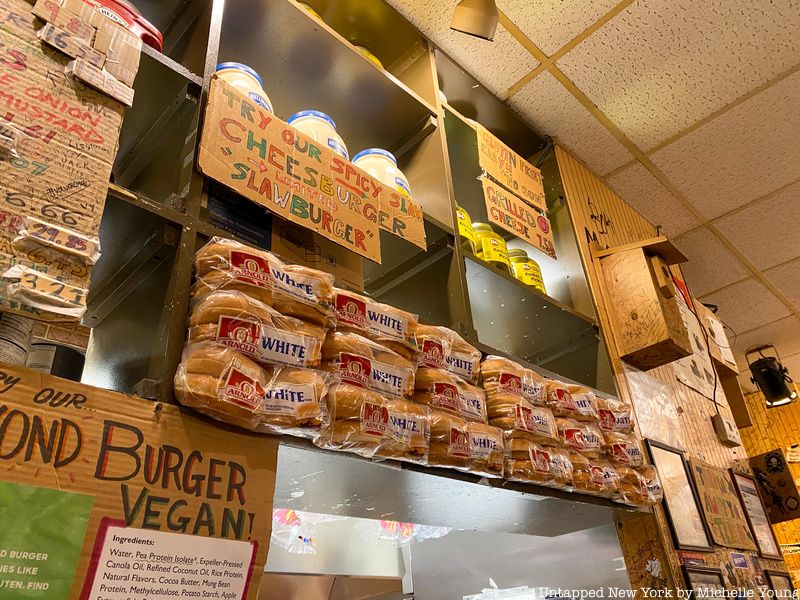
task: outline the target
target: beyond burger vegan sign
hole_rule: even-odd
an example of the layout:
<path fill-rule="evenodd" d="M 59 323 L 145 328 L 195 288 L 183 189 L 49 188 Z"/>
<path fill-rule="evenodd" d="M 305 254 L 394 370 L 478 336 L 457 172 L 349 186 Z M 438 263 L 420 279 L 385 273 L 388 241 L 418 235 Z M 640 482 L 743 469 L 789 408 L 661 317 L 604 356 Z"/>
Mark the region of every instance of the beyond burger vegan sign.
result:
<path fill-rule="evenodd" d="M 4 486 L 89 498 L 91 509 L 85 529 L 73 532 L 80 555 L 67 583 L 71 599 L 99 593 L 111 599 L 143 597 L 154 594 L 154 584 L 170 587 L 174 574 L 195 575 L 197 589 L 219 586 L 231 598 L 255 597 L 269 542 L 277 449 L 276 439 L 224 429 L 174 407 L 85 386 L 29 370 L 3 365 L 0 369 L 0 480 Z M 10 528 L 23 540 L 34 538 L 46 524 L 19 516 L 0 536 L 0 550 L 21 548 L 6 539 Z M 15 581 L 0 573 L 0 587 L 14 587 Z M 25 545 L 23 551 L 48 551 L 47 547 Z M 214 567 L 212 559 L 225 557 L 231 563 Z M 67 535 L 65 524 L 56 522 L 57 535 Z M 51 580 L 29 581 L 26 585 L 53 585 Z M 15 493 L 0 489 L 0 501 Z"/>
<path fill-rule="evenodd" d="M 216 76 L 212 80 L 198 162 L 203 173 L 284 218 L 316 232 L 353 252 L 381 263 L 379 229 L 383 229 L 422 248 L 426 248 L 422 209 L 397 190 L 376 180 L 321 144 L 317 143 L 264 110 Z"/>

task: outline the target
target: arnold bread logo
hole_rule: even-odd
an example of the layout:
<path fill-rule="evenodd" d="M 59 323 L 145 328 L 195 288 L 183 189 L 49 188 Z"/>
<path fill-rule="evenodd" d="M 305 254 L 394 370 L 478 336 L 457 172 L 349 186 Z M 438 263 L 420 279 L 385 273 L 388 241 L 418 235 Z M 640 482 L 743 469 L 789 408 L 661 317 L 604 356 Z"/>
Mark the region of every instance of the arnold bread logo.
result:
<path fill-rule="evenodd" d="M 371 360 L 363 356 L 346 353 L 341 353 L 340 356 L 339 370 L 342 381 L 364 388 L 368 387 L 372 371 Z"/>
<path fill-rule="evenodd" d="M 263 257 L 258 256 L 241 251 L 231 250 L 229 256 L 229 260 L 231 271 L 235 279 L 256 287 L 267 288 L 272 285 L 272 281 L 269 262 Z"/>
<path fill-rule="evenodd" d="M 466 458 L 470 456 L 470 446 L 469 435 L 466 431 L 456 428 L 450 428 L 450 442 L 448 448 L 448 453 L 450 456 Z"/>
<path fill-rule="evenodd" d="M 362 405 L 361 418 L 361 428 L 364 433 L 382 438 L 386 433 L 389 422 L 389 415 L 387 407 L 367 402 Z"/>
<path fill-rule="evenodd" d="M 260 335 L 260 327 L 257 322 L 249 321 L 227 316 L 220 316 L 218 323 L 217 334 L 216 338 L 218 342 L 225 346 L 255 357 L 258 349 L 258 342 Z"/>
<path fill-rule="evenodd" d="M 339 292 L 336 296 L 335 305 L 336 312 L 340 323 L 354 326 L 362 329 L 366 328 L 366 303 L 362 300 Z"/>
<path fill-rule="evenodd" d="M 263 387 L 256 381 L 236 369 L 232 368 L 227 377 L 225 385 L 221 390 L 222 399 L 254 411 L 259 408 L 265 395 Z"/>
<path fill-rule="evenodd" d="M 455 412 L 459 411 L 460 398 L 458 390 L 454 385 L 447 383 L 435 382 L 433 388 L 434 394 L 433 403 L 434 405 L 443 409 Z"/>

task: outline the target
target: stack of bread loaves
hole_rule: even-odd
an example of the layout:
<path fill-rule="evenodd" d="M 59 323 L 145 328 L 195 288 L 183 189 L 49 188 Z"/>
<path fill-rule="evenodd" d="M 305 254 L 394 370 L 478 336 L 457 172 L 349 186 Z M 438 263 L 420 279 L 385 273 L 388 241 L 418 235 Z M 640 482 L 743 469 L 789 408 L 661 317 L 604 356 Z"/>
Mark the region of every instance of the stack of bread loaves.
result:
<path fill-rule="evenodd" d="M 453 331 L 443 327 L 419 325 L 417 337 L 420 348 L 413 401 L 430 408 L 431 436 L 428 465 L 447 467 L 491 477 L 502 477 L 505 450 L 502 430 L 488 424 L 485 392 L 476 384 L 481 354 Z"/>
<path fill-rule="evenodd" d="M 321 447 L 354 452 L 369 457 L 378 456 L 423 463 L 428 455 L 429 434 L 429 411 L 410 402 L 414 389 L 415 363 L 417 354 L 416 331 L 418 321 L 416 315 L 374 301 L 368 297 L 334 288 L 333 301 L 337 316 L 336 330 L 328 333 L 322 349 L 322 368 L 331 373 L 336 383 L 327 394 L 327 405 L 331 421 L 317 441 Z"/>
<path fill-rule="evenodd" d="M 285 264 L 269 252 L 251 248 L 231 240 L 214 238 L 194 255 L 196 280 L 192 288 L 187 346 L 175 377 L 175 395 L 181 403 L 215 418 L 255 431 L 273 433 L 287 433 L 315 438 L 327 419 L 327 412 L 323 400 L 329 384 L 329 375 L 320 369 L 326 329 L 334 323 L 332 275 L 305 267 Z"/>

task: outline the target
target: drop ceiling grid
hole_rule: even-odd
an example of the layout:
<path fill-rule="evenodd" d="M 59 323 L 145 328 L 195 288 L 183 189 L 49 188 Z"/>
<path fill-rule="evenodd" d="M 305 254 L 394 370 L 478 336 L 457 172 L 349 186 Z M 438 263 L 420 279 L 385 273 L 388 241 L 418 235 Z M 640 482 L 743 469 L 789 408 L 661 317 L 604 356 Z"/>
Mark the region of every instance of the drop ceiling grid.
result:
<path fill-rule="evenodd" d="M 591 100 L 559 67 L 556 61 L 565 56 L 593 33 L 619 14 L 630 2 L 623 2 L 552 55 L 548 56 L 538 49 L 534 41 L 526 38 L 519 43 L 529 49 L 533 46 L 538 52 L 533 53 L 541 64 L 511 87 L 506 95 L 508 99 L 546 71 L 559 80 L 576 99 L 634 155 L 635 159 L 609 172 L 607 180 L 635 165 L 639 165 L 644 168 L 662 185 L 665 190 L 677 199 L 683 209 L 695 223 L 686 233 L 691 233 L 705 227 L 717 242 L 728 251 L 737 262 L 742 265 L 765 290 L 768 295 L 773 296 L 794 315 L 800 315 L 797 304 L 780 290 L 735 244 L 718 229 L 713 220 L 702 214 L 662 171 L 651 161 L 651 155 L 708 124 L 776 85 L 800 69 L 800 64 L 794 65 L 771 79 L 758 85 L 702 118 L 698 119 L 655 146 L 646 153 L 636 144 L 605 114 Z M 746 204 L 718 216 L 717 220 L 730 214 L 742 211 L 775 195 L 796 182 L 791 182 L 756 198 L 751 198 Z M 704 290 L 705 294 L 719 292 L 736 285 L 737 280 L 717 290 Z M 519 27 L 508 27 L 514 37 L 524 35 Z M 745 333 L 753 333 L 773 323 L 767 323 L 755 328 L 746 328 Z"/>
<path fill-rule="evenodd" d="M 546 72 L 557 80 L 589 113 L 588 118 L 596 119 L 634 158 L 605 172 L 605 178 L 611 185 L 633 167 L 645 169 L 653 179 L 647 185 L 658 185 L 661 193 L 675 198 L 684 216 L 681 220 L 690 227 L 678 235 L 685 235 L 705 228 L 752 276 L 742 280 L 752 279 L 765 289 L 767 294 L 776 298 L 791 314 L 800 315 L 800 300 L 784 294 L 776 283 L 765 275 L 716 225 L 715 221 L 741 212 L 756 204 L 764 202 L 797 181 L 791 182 L 758 197 L 748 199 L 745 204 L 712 219 L 703 214 L 653 161 L 651 156 L 734 110 L 738 107 L 765 92 L 800 70 L 800 62 L 776 74 L 770 73 L 766 81 L 749 81 L 743 92 L 704 115 L 688 122 L 683 121 L 680 128 L 650 148 L 642 148 L 643 140 L 636 144 L 620 127 L 625 123 L 617 123 L 592 101 L 591 96 L 571 79 L 559 66 L 558 61 L 568 61 L 583 50 L 582 44 L 605 26 L 615 27 L 628 8 L 640 10 L 644 4 L 646 9 L 671 10 L 664 2 L 641 0 L 622 0 L 551 54 L 545 53 L 535 41 L 525 34 L 524 29 L 539 27 L 525 20 L 511 18 L 527 4 L 516 0 L 497 0 L 501 12 L 501 28 L 504 35 L 510 34 L 534 60 L 532 69 L 510 86 L 502 97 L 507 101 Z M 395 5 L 405 5 L 406 13 L 411 6 L 421 11 L 430 11 L 432 2 L 426 0 L 388 0 Z M 753 48 L 751 38 L 747 60 L 764 61 L 764 57 L 757 54 L 759 49 Z M 741 280 L 714 290 L 704 290 L 705 294 L 725 293 L 729 288 L 734 288 Z M 491 70 L 496 60 L 496 55 L 485 64 L 470 64 L 470 68 L 479 70 L 482 65 Z M 446 32 L 427 30 L 426 32 L 436 44 L 439 36 L 445 37 Z M 552 35 L 541 42 L 549 50 L 554 47 Z M 750 334 L 773 323 L 769 323 L 744 333 Z M 574 153 L 585 162 L 592 157 L 580 157 L 581 151 Z M 637 186 L 632 185 L 628 191 L 630 195 Z M 480 79 L 487 74 L 473 73 Z M 775 70 L 787 66 L 779 63 Z M 725 10 L 725 5 L 718 5 L 720 9 Z M 775 0 L 782 5 L 786 3 L 781 0 Z"/>

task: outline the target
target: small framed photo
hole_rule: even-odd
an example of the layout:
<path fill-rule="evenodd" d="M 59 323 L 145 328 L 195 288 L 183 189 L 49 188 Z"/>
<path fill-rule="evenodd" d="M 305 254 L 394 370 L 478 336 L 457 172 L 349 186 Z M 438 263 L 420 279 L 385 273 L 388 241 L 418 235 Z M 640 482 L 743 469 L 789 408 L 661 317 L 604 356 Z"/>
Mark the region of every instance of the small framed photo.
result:
<path fill-rule="evenodd" d="M 715 594 L 710 594 L 707 592 L 722 592 L 726 591 L 722 571 L 718 569 L 703 567 L 688 566 L 684 565 L 682 568 L 687 588 L 695 593 L 692 597 L 723 597 Z"/>
<path fill-rule="evenodd" d="M 758 548 L 760 557 L 771 559 L 782 560 L 780 548 L 775 537 L 763 502 L 759 494 L 755 477 L 735 472 L 731 469 L 730 473 L 745 514 L 753 538 Z"/>
<path fill-rule="evenodd" d="M 661 480 L 664 497 L 663 505 L 676 549 L 683 550 L 713 552 L 710 534 L 704 519 L 689 465 L 682 451 L 659 442 L 647 439 L 646 443 L 652 464 L 656 466 Z"/>
<path fill-rule="evenodd" d="M 794 598 L 793 594 L 795 590 L 790 574 L 787 572 L 774 571 L 765 569 L 764 572 L 769 590 L 777 593 L 773 596 L 776 598 Z"/>

